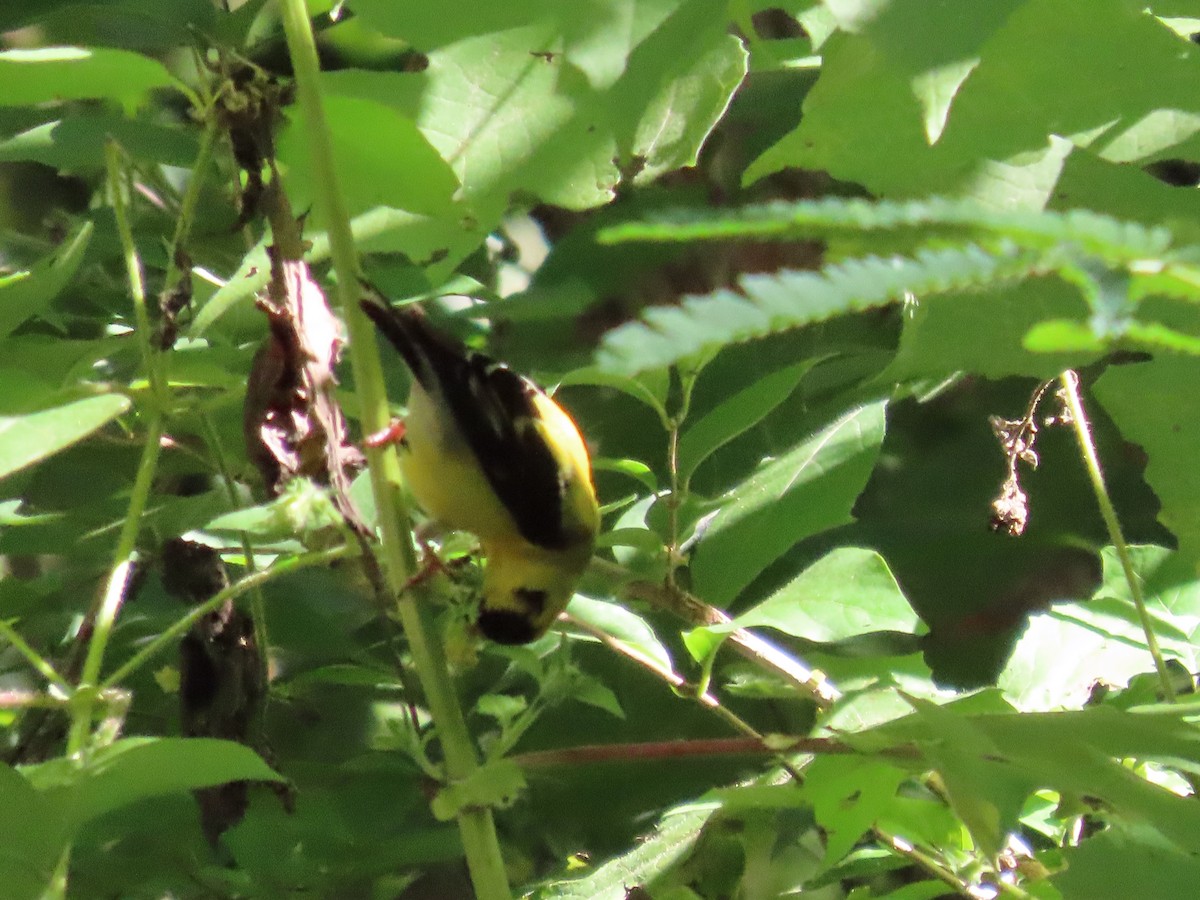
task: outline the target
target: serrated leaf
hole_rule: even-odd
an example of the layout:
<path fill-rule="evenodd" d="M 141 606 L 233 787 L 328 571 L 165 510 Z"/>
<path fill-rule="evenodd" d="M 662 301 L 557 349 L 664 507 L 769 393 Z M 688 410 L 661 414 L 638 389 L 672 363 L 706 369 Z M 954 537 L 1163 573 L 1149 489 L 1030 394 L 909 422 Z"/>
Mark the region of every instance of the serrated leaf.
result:
<path fill-rule="evenodd" d="M 816 235 L 858 234 L 865 231 L 947 228 L 960 239 L 978 240 L 981 235 L 1006 239 L 1023 248 L 1045 250 L 1067 245 L 1109 262 L 1140 261 L 1164 257 L 1172 244 L 1171 232 L 1163 226 L 1150 227 L 1083 209 L 1061 211 L 998 209 L 967 199 L 932 198 L 906 201 L 872 201 L 833 197 L 801 202 L 776 202 L 733 209 L 694 207 L 663 210 L 645 222 L 627 222 L 602 230 L 596 238 L 602 243 L 755 239 L 789 240 Z"/>
<path fill-rule="evenodd" d="M 640 322 L 623 325 L 607 333 L 596 356 L 598 365 L 615 373 L 632 374 L 648 368 L 670 365 L 695 354 L 713 352 L 716 348 L 898 301 L 911 294 L 922 295 L 991 284 L 1032 274 L 1040 264 L 1036 254 L 1007 245 L 990 251 L 971 245 L 921 250 L 911 257 L 868 257 L 845 261 L 816 273 L 787 271 L 775 274 L 745 276 L 740 282 L 740 291 L 721 290 L 707 296 L 686 298 L 680 306 L 649 308 Z"/>
<path fill-rule="evenodd" d="M 651 835 L 633 846 L 632 850 L 610 860 L 583 878 L 571 881 L 561 880 L 546 884 L 532 895 L 541 900 L 626 900 L 628 887 L 633 884 L 649 884 L 686 858 L 699 839 L 702 829 L 716 811 L 715 807 L 672 811 L 665 815 Z"/>

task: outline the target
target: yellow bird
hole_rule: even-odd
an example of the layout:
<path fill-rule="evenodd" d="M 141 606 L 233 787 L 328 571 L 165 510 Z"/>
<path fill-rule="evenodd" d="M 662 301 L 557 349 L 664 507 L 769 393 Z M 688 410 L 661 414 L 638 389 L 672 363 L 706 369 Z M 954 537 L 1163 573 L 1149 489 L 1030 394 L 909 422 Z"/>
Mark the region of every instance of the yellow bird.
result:
<path fill-rule="evenodd" d="M 415 499 L 430 516 L 449 528 L 477 535 L 486 559 L 478 628 L 485 637 L 502 644 L 524 644 L 543 635 L 566 606 L 592 554 L 600 520 L 587 448 L 572 418 L 530 379 L 436 331 L 416 308 L 392 309 L 364 300 L 360 306 L 405 361 L 413 376 L 400 450 L 403 473 Z"/>

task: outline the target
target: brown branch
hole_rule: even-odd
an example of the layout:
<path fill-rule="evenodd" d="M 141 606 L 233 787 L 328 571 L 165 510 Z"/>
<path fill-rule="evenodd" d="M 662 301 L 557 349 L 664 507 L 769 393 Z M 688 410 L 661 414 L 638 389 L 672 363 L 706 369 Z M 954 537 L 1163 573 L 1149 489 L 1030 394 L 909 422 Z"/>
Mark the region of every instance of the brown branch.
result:
<path fill-rule="evenodd" d="M 524 769 L 529 769 L 619 761 L 630 762 L 645 762 L 715 756 L 756 755 L 787 753 L 807 753 L 823 755 L 848 755 L 858 753 L 853 747 L 835 739 L 794 737 L 781 747 L 768 748 L 758 739 L 748 737 L 703 739 L 583 745 L 552 750 L 532 751 L 512 756 L 511 760 Z M 921 758 L 916 747 L 900 746 L 882 751 L 879 755 L 904 760 Z"/>

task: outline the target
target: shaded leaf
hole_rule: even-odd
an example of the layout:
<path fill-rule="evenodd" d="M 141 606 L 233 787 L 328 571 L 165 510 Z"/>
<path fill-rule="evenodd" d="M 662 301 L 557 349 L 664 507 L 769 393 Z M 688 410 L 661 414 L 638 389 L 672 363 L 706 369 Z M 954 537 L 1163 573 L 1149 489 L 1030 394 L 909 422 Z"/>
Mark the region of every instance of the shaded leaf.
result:
<path fill-rule="evenodd" d="M 697 592 L 709 602 L 720 605 L 732 598 L 770 563 L 801 539 L 851 520 L 850 509 L 872 470 L 884 435 L 884 403 L 875 403 L 852 410 L 802 444 L 777 459 L 766 462 L 760 469 L 722 498 L 720 507 L 694 554 L 692 569 Z"/>
<path fill-rule="evenodd" d="M 0 478 L 47 458 L 81 440 L 129 410 L 131 404 L 129 398 L 121 394 L 106 394 L 76 400 L 61 406 L 23 415 L 0 417 Z"/>

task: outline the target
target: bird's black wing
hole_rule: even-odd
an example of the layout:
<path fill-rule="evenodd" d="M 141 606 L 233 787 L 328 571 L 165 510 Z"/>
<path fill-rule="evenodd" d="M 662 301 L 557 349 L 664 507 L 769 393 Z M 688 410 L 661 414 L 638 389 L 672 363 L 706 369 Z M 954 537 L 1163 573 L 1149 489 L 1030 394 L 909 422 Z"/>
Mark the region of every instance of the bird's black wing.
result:
<path fill-rule="evenodd" d="M 558 459 L 534 424 L 538 414 L 533 399 L 542 390 L 530 380 L 486 356 L 469 350 L 429 325 L 423 314 L 414 309 L 395 310 L 364 300 L 360 306 L 402 357 L 425 392 L 446 403 L 458 428 L 496 494 L 513 517 L 522 536 L 531 543 L 549 549 L 565 549 L 571 541 L 564 528 L 563 507 L 564 491 Z"/>

